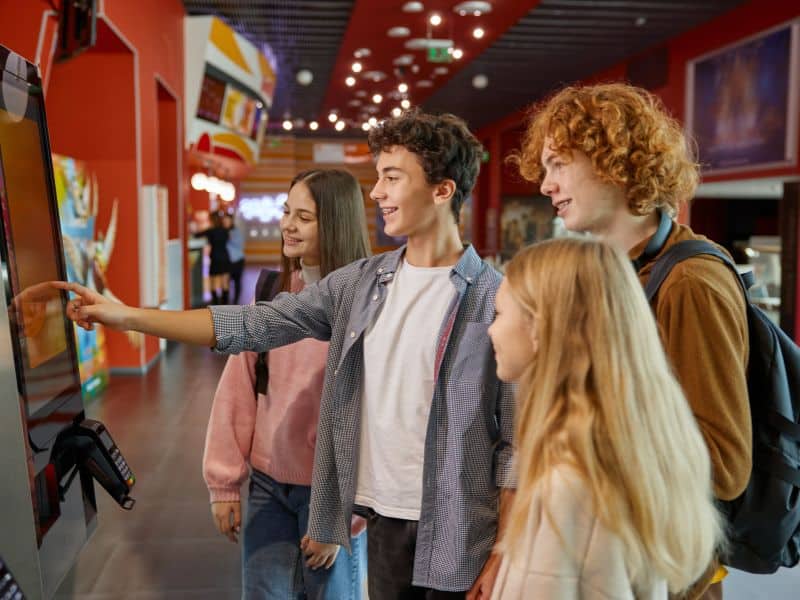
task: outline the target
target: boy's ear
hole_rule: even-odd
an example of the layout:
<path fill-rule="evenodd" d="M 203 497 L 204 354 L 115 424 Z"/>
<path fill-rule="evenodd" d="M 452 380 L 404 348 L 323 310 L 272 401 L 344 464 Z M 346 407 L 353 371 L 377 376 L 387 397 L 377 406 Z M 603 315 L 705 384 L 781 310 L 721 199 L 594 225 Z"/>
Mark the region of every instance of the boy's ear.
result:
<path fill-rule="evenodd" d="M 456 185 L 453 179 L 446 179 L 434 185 L 434 202 L 436 205 L 449 204 L 456 190 Z"/>

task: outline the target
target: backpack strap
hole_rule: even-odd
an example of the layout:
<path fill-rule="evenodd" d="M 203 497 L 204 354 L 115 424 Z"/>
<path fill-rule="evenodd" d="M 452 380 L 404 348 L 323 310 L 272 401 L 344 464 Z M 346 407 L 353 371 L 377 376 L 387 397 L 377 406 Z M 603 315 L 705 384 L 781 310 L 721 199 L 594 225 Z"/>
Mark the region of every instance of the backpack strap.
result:
<path fill-rule="evenodd" d="M 280 274 L 280 271 L 273 269 L 265 269 L 267 268 L 261 270 L 255 288 L 255 301 L 270 301 L 277 293 L 277 287 Z"/>
<path fill-rule="evenodd" d="M 272 300 L 276 296 L 279 291 L 279 281 L 280 271 L 272 269 L 262 269 L 257 280 L 255 291 L 255 298 L 256 302 L 267 302 Z M 260 352 L 255 365 L 255 369 L 256 381 L 254 386 L 256 395 L 261 394 L 266 394 L 269 374 L 267 360 L 267 352 Z"/>
<path fill-rule="evenodd" d="M 751 271 L 743 275 L 738 272 L 735 265 L 727 255 L 715 245 L 707 241 L 699 240 L 686 240 L 676 243 L 671 247 L 655 262 L 650 276 L 645 286 L 645 292 L 648 302 L 652 302 L 664 281 L 674 266 L 680 262 L 699 255 L 708 255 L 718 258 L 733 272 L 740 284 L 747 300 L 747 291 L 752 285 L 755 280 Z"/>

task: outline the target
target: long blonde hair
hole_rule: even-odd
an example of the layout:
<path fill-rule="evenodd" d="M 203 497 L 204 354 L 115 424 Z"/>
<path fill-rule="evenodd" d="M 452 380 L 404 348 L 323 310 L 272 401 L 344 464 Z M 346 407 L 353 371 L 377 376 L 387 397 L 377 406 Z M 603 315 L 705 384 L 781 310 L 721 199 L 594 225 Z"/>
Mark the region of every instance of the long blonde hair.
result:
<path fill-rule="evenodd" d="M 595 511 L 602 523 L 622 541 L 630 577 L 635 587 L 646 586 L 655 575 L 663 577 L 675 593 L 694 583 L 709 565 L 721 539 L 720 519 L 712 498 L 710 458 L 699 428 L 677 381 L 672 374 L 660 342 L 655 321 L 627 256 L 598 240 L 571 238 L 547 241 L 520 251 L 508 265 L 506 275 L 511 296 L 535 321 L 539 352 L 520 379 L 516 430 L 518 485 L 500 549 L 512 555 L 520 547 L 534 497 L 547 491 L 548 474 L 559 464 L 573 468 L 591 489 Z"/>

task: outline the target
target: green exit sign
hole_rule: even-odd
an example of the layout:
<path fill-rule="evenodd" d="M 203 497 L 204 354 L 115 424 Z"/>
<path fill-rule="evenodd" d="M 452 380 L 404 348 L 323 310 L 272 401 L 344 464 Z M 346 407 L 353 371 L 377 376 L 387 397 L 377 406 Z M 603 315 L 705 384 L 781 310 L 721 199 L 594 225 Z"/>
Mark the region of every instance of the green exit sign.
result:
<path fill-rule="evenodd" d="M 432 47 L 427 49 L 427 58 L 428 62 L 443 63 L 448 63 L 452 61 L 452 56 L 449 48 L 441 47 Z"/>

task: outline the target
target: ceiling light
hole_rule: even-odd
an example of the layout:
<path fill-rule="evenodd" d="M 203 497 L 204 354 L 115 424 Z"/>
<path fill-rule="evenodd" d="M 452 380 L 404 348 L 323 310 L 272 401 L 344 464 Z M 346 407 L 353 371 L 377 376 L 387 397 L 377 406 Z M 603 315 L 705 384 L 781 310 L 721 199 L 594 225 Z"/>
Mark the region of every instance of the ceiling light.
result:
<path fill-rule="evenodd" d="M 368 48 L 358 48 L 354 53 L 354 57 L 358 59 L 370 56 L 372 51 Z"/>
<path fill-rule="evenodd" d="M 369 118 L 368 123 L 370 126 L 375 127 L 377 124 L 377 118 L 373 116 Z"/>
<path fill-rule="evenodd" d="M 373 103 L 378 104 L 382 102 L 383 98 L 381 94 L 377 94 L 377 93 L 372 96 Z"/>
<path fill-rule="evenodd" d="M 360 89 L 362 90 L 357 90 L 354 95 L 360 98 L 365 98 L 368 94 L 366 90 Z"/>
<path fill-rule="evenodd" d="M 397 57 L 393 60 L 393 64 L 399 66 L 405 66 L 413 64 L 414 60 L 414 55 L 410 54 L 404 54 Z"/>
<path fill-rule="evenodd" d="M 430 38 L 414 38 L 407 40 L 404 44 L 405 48 L 409 50 L 426 50 L 430 48 L 441 48 L 445 49 L 451 47 L 454 43 L 452 39 Z"/>
<path fill-rule="evenodd" d="M 289 131 L 293 128 L 293 124 L 292 124 L 291 120 L 287 119 L 283 121 L 282 126 L 284 130 Z"/>
<path fill-rule="evenodd" d="M 420 12 L 424 10 L 424 6 L 422 2 L 414 1 L 410 1 L 403 4 L 402 9 L 403 12 L 411 13 L 415 13 Z"/>
<path fill-rule="evenodd" d="M 485 33 L 484 29 L 480 27 L 477 27 L 473 30 L 472 34 L 475 39 L 479 39 L 483 38 Z"/>
<path fill-rule="evenodd" d="M 363 68 L 361 63 L 357 61 L 352 64 L 352 68 L 351 66 L 353 72 L 357 73 L 361 72 L 362 68 Z"/>
<path fill-rule="evenodd" d="M 407 99 L 403 99 L 400 104 L 403 109 L 409 109 L 411 105 L 410 101 Z"/>
<path fill-rule="evenodd" d="M 398 91 L 401 93 L 406 93 L 408 90 L 408 86 L 407 84 L 403 82 L 398 85 Z"/>
<path fill-rule="evenodd" d="M 440 25 L 442 21 L 442 17 L 438 14 L 436 13 L 432 13 L 429 18 L 429 22 L 432 26 L 436 26 Z"/>
<path fill-rule="evenodd" d="M 387 32 L 387 36 L 393 38 L 406 37 L 410 35 L 410 28 L 401 26 L 396 26 L 391 28 Z"/>
<path fill-rule="evenodd" d="M 433 86 L 433 84 L 430 80 L 426 80 L 425 79 L 417 81 L 416 86 L 418 87 L 429 88 Z"/>
<path fill-rule="evenodd" d="M 208 178 L 206 174 L 198 172 L 198 173 L 193 174 L 190 180 L 191 187 L 196 190 L 201 191 L 205 190 L 207 186 Z"/>
<path fill-rule="evenodd" d="M 337 113 L 332 111 L 332 112 L 329 113 L 328 118 L 329 122 L 334 123 L 338 120 L 338 116 Z"/>
<path fill-rule="evenodd" d="M 412 66 L 411 64 L 411 69 L 412 73 L 416 74 L 419 73 L 420 68 L 419 65 L 413 64 Z"/>
<path fill-rule="evenodd" d="M 450 71 L 447 67 L 443 66 L 439 66 L 434 69 L 433 73 L 438 75 L 442 75 L 446 74 Z"/>
<path fill-rule="evenodd" d="M 483 74 L 478 74 L 473 77 L 472 82 L 473 87 L 477 89 L 483 89 L 487 87 L 488 83 L 488 77 Z"/>
<path fill-rule="evenodd" d="M 362 101 L 358 99 L 352 99 L 348 102 L 348 106 L 354 107 L 358 107 L 362 105 Z"/>
<path fill-rule="evenodd" d="M 302 128 L 305 124 L 305 120 L 301 118 L 295 118 L 293 122 L 293 126 L 296 128 Z"/>
<path fill-rule="evenodd" d="M 391 112 L 392 116 L 396 118 L 401 116 L 402 112 L 401 108 L 397 107 L 394 107 Z"/>
<path fill-rule="evenodd" d="M 317 121 L 311 121 L 309 124 L 309 129 L 313 131 L 315 131 L 318 129 L 319 125 Z"/>
<path fill-rule="evenodd" d="M 356 80 L 353 76 L 348 76 L 345 80 L 346 85 L 349 87 L 355 86 Z"/>
<path fill-rule="evenodd" d="M 305 69 L 300 69 L 296 74 L 296 81 L 301 85 L 306 86 L 311 84 L 313 80 L 313 74 L 311 70 Z"/>
<path fill-rule="evenodd" d="M 647 18 L 643 16 L 640 16 L 636 18 L 634 24 L 638 27 L 644 26 L 647 22 Z"/>
<path fill-rule="evenodd" d="M 374 82 L 379 82 L 385 80 L 387 77 L 386 73 L 376 70 L 363 73 L 363 75 L 361 76 Z"/>
<path fill-rule="evenodd" d="M 463 54 L 463 52 L 461 49 L 455 48 L 452 53 L 453 58 L 457 60 L 462 58 Z"/>
<path fill-rule="evenodd" d="M 365 123 L 362 123 L 361 127 L 363 131 L 368 131 L 370 128 L 370 124 L 367 122 L 363 122 Z"/>
<path fill-rule="evenodd" d="M 470 0 L 461 2 L 454 6 L 452 10 L 462 16 L 465 16 L 470 13 L 476 16 L 480 16 L 482 14 L 491 12 L 492 6 L 489 2 L 482 0 Z"/>
<path fill-rule="evenodd" d="M 335 126 L 334 126 L 337 131 L 342 131 L 345 127 L 346 125 L 344 121 L 342 120 L 336 122 Z"/>

